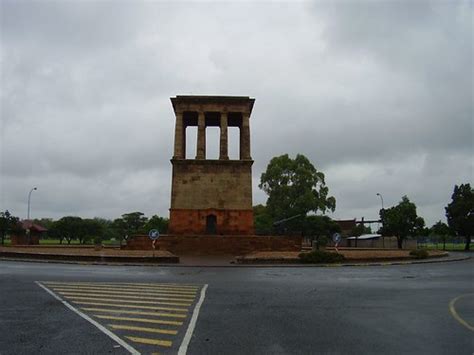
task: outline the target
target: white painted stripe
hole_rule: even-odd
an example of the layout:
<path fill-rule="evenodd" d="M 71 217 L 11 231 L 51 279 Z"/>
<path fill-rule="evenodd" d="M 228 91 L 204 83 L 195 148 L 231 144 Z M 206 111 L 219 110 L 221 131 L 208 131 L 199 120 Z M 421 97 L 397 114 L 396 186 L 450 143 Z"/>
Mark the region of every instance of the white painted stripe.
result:
<path fill-rule="evenodd" d="M 197 320 L 201 306 L 204 300 L 206 291 L 209 284 L 205 284 L 201 290 L 201 293 L 200 298 L 196 305 L 191 319 L 187 330 L 182 343 L 178 351 L 178 355 L 186 355 L 189 344 L 194 330 L 197 322 Z"/>
<path fill-rule="evenodd" d="M 41 284 L 40 282 L 36 281 L 35 283 L 42 288 L 56 299 L 62 303 L 68 308 L 95 326 L 101 331 L 127 350 L 132 354 L 136 355 L 140 355 L 140 352 L 139 352 L 127 343 L 111 332 L 103 326 L 91 318 L 74 307 L 66 301 L 62 299 L 53 292 L 46 287 Z"/>

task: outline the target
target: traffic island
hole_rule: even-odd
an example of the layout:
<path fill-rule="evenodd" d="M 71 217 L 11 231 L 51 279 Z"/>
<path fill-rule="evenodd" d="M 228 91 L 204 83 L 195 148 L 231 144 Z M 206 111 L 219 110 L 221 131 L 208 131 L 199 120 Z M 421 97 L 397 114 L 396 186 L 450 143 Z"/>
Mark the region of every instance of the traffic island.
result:
<path fill-rule="evenodd" d="M 379 262 L 414 261 L 420 260 L 410 254 L 411 250 L 400 250 L 396 249 L 392 250 L 366 249 L 356 250 L 358 249 L 345 249 L 338 251 L 339 254 L 344 256 L 344 261 L 336 263 L 335 264 L 349 263 L 354 264 L 359 263 L 359 264 Z M 237 257 L 235 261 L 239 264 L 302 264 L 304 263 L 300 255 L 310 253 L 309 251 L 301 253 L 302 252 L 271 252 L 265 251 L 263 252 L 257 252 Z M 430 250 L 428 253 L 428 259 L 444 257 L 449 255 L 446 251 Z M 326 251 L 335 253 L 336 251 L 328 248 Z"/>
<path fill-rule="evenodd" d="M 96 251 L 94 247 L 39 247 L 23 246 L 25 247 L 0 247 L 0 257 L 19 259 L 70 261 L 96 262 L 103 263 L 111 262 L 128 263 L 171 264 L 179 263 L 179 257 L 166 250 L 159 250 L 153 251 L 147 250 L 143 251 L 123 250 L 116 248 L 106 247 Z"/>

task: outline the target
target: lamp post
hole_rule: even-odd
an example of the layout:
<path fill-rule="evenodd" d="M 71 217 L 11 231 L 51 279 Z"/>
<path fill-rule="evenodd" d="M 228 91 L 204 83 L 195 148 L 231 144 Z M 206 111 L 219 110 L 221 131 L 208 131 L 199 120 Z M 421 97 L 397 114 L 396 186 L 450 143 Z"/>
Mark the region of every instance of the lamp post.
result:
<path fill-rule="evenodd" d="M 384 204 L 382 195 L 380 193 L 376 193 L 376 195 L 380 197 L 381 200 L 382 210 L 384 209 Z"/>
<path fill-rule="evenodd" d="M 383 214 L 384 208 L 383 198 L 381 194 L 380 193 L 376 193 L 376 195 L 380 197 L 381 201 L 382 208 L 381 212 L 382 210 L 381 214 Z M 382 246 L 384 250 L 385 247 L 384 242 L 384 238 L 382 235 Z M 383 221 L 382 223 L 382 229 L 383 227 Z"/>
<path fill-rule="evenodd" d="M 37 187 L 33 187 L 29 192 L 28 197 L 28 203 L 27 220 L 31 219 L 30 218 L 30 209 L 31 193 L 35 190 L 37 190 Z"/>

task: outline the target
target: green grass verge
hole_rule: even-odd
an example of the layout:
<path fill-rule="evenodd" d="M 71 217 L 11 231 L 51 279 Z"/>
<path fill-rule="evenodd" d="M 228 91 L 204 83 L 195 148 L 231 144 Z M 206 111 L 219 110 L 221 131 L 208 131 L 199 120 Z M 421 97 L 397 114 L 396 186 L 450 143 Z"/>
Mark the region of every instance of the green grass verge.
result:
<path fill-rule="evenodd" d="M 443 250 L 443 243 L 424 243 L 422 244 L 418 244 L 418 247 L 421 248 L 433 250 Z M 446 249 L 447 251 L 452 250 L 450 251 L 456 250 L 460 250 L 458 251 L 464 250 L 465 244 L 463 243 L 446 243 Z"/>

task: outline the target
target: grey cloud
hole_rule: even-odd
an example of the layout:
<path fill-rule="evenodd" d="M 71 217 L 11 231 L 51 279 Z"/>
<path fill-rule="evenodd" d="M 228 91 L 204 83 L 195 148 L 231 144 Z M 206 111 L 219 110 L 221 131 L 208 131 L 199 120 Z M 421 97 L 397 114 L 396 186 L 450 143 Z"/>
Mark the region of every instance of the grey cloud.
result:
<path fill-rule="evenodd" d="M 383 193 L 388 205 L 397 203 L 405 193 L 418 204 L 420 213 L 431 223 L 442 218 L 454 184 L 472 181 L 473 122 L 472 117 L 472 9 L 468 2 L 415 1 L 396 2 L 236 3 L 232 4 L 140 2 L 3 2 L 1 24 L 2 39 L 0 209 L 9 209 L 21 215 L 25 208 L 25 191 L 36 184 L 40 187 L 34 201 L 36 216 L 56 218 L 68 214 L 111 217 L 133 210 L 166 215 L 169 204 L 174 117 L 168 97 L 180 94 L 250 95 L 257 98 L 251 122 L 252 136 L 254 203 L 263 203 L 267 197 L 257 188 L 260 175 L 273 156 L 286 153 L 307 155 L 326 175 L 330 191 L 338 200 L 335 218 L 375 217 L 379 207 L 376 191 Z M 217 142 L 210 142 L 210 153 L 216 155 Z M 190 144 L 195 144 L 195 137 L 189 137 Z"/>

